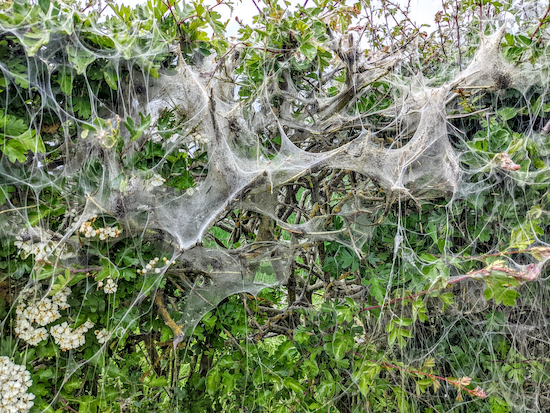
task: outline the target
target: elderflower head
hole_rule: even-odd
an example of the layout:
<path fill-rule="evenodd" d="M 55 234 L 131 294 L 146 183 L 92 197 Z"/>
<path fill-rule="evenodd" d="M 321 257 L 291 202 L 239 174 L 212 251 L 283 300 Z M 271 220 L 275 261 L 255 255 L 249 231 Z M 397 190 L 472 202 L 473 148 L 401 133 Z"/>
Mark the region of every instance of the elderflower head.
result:
<path fill-rule="evenodd" d="M 95 229 L 92 225 L 95 221 L 97 217 L 95 216 L 82 224 L 79 230 L 80 233 L 84 234 L 85 238 L 92 238 L 97 235 L 100 241 L 106 240 L 109 238 L 114 238 L 118 237 L 123 230 L 116 227 L 102 227 Z"/>
<path fill-rule="evenodd" d="M 158 268 L 153 268 L 156 266 L 160 259 L 159 257 L 155 257 L 154 259 L 150 260 L 148 264 L 147 263 L 143 269 L 137 269 L 137 273 L 140 274 L 145 275 L 149 272 L 153 270 L 156 274 L 160 274 L 162 269 Z M 166 258 L 163 258 L 163 260 L 166 264 Z"/>
<path fill-rule="evenodd" d="M 150 190 L 156 187 L 162 186 L 165 181 L 166 181 L 162 176 L 157 173 L 154 173 L 152 178 L 148 180 L 146 188 L 148 190 Z"/>
<path fill-rule="evenodd" d="M 27 238 L 24 242 L 22 235 L 17 235 L 14 244 L 19 250 L 20 253 L 23 258 L 27 258 L 29 255 L 33 255 L 36 262 L 44 262 L 48 264 L 51 263 L 50 258 L 53 256 L 63 259 L 70 258 L 74 256 L 73 252 L 68 251 L 67 245 L 54 240 L 54 235 L 38 227 L 33 227 L 25 231 L 23 235 Z"/>
<path fill-rule="evenodd" d="M 103 330 L 95 330 L 94 333 L 95 334 L 98 341 L 101 345 L 102 344 L 109 340 L 110 334 L 110 332 L 105 329 L 101 329 Z"/>
<path fill-rule="evenodd" d="M 116 292 L 118 287 L 114 280 L 110 277 L 108 278 L 107 278 L 103 287 L 105 294 L 112 294 Z"/>
<path fill-rule="evenodd" d="M 74 349 L 85 344 L 85 339 L 84 334 L 95 325 L 89 319 L 83 324 L 75 329 L 71 329 L 67 322 L 54 326 L 50 329 L 50 333 L 54 339 L 55 343 L 64 351 Z"/>
<path fill-rule="evenodd" d="M 12 363 L 8 357 L 2 356 L 0 359 L 0 412 L 21 413 L 27 413 L 34 405 L 33 399 L 35 398 L 34 394 L 27 392 L 32 383 L 30 374 L 23 365 L 19 365 Z"/>
<path fill-rule="evenodd" d="M 204 136 L 197 132 L 198 133 L 196 133 L 192 135 L 195 142 L 200 145 L 207 145 L 209 141 L 207 137 Z"/>
<path fill-rule="evenodd" d="M 52 298 L 44 297 L 38 300 L 34 299 L 30 299 L 25 303 L 18 304 L 16 308 L 16 323 L 15 332 L 19 338 L 31 345 L 35 345 L 47 339 L 49 335 L 45 326 L 52 323 L 61 317 L 59 310 L 63 310 L 69 307 L 66 301 L 71 292 L 70 288 L 66 287 L 55 294 Z M 34 324 L 38 325 L 38 328 L 33 325 Z"/>

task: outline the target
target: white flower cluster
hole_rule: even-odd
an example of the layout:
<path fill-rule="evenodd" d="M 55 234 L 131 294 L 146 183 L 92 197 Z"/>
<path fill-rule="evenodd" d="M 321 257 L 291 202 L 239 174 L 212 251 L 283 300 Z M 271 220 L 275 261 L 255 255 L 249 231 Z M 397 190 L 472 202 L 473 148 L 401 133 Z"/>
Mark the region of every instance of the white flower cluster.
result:
<path fill-rule="evenodd" d="M 14 244 L 21 252 L 23 259 L 27 258 L 30 255 L 35 255 L 35 260 L 38 262 L 42 261 L 48 264 L 51 264 L 50 258 L 52 254 L 61 259 L 70 258 L 74 256 L 74 253 L 68 253 L 65 245 L 60 246 L 58 242 L 53 241 L 54 234 L 51 234 L 37 227 L 29 228 L 24 235 L 26 239 L 24 242 L 22 235 L 17 235 Z M 35 239 L 40 237 L 40 242 Z"/>
<path fill-rule="evenodd" d="M 78 214 L 76 208 L 67 208 L 64 214 L 64 216 L 67 221 L 71 221 L 76 222 L 78 219 Z"/>
<path fill-rule="evenodd" d="M 150 260 L 148 264 L 142 269 L 138 269 L 136 273 L 145 275 L 150 271 L 154 270 L 155 274 L 160 274 L 161 271 L 160 268 L 154 268 L 156 265 L 159 261 L 159 257 L 155 257 L 154 259 Z M 166 265 L 167 261 L 167 257 L 163 257 L 163 261 Z"/>
<path fill-rule="evenodd" d="M 105 283 L 102 281 L 98 281 L 98 288 L 104 287 L 103 288 L 105 293 L 108 294 L 112 294 L 116 292 L 118 287 L 113 278 L 109 277 L 105 279 Z"/>
<path fill-rule="evenodd" d="M 145 187 L 146 190 L 151 190 L 155 188 L 156 187 L 162 186 L 165 181 L 166 181 L 162 176 L 155 172 L 151 178 L 147 180 Z"/>
<path fill-rule="evenodd" d="M 69 307 L 67 303 L 67 298 L 71 292 L 70 288 L 66 287 L 59 291 L 51 298 L 45 297 L 37 301 L 31 301 L 27 304 L 21 302 L 16 309 L 16 326 L 15 331 L 19 338 L 34 346 L 40 342 L 48 338 L 48 333 L 45 326 L 55 321 L 61 317 L 59 310 L 63 310 Z M 38 325 L 40 328 L 34 328 L 33 323 Z M 35 287 L 31 292 L 37 292 Z"/>
<path fill-rule="evenodd" d="M 110 237 L 114 238 L 118 237 L 123 230 L 116 227 L 102 227 L 95 230 L 92 226 L 93 222 L 98 218 L 94 216 L 89 220 L 83 223 L 80 228 L 79 232 L 84 234 L 85 238 L 92 238 L 97 235 L 100 240 L 105 240 Z"/>
<path fill-rule="evenodd" d="M 142 189 L 146 191 L 151 191 L 157 187 L 162 186 L 166 180 L 161 175 L 157 173 L 153 173 L 151 177 L 147 178 L 150 174 L 144 173 L 137 176 L 133 174 L 128 181 L 128 185 L 124 189 L 125 192 L 132 192 Z"/>
<path fill-rule="evenodd" d="M 0 359 L 0 412 L 5 413 L 27 413 L 33 407 L 35 395 L 31 393 L 27 393 L 28 388 L 32 385 L 32 382 L 30 374 L 23 365 L 18 365 L 10 361 L 8 357 L 2 356 Z"/>
<path fill-rule="evenodd" d="M 208 138 L 204 136 L 197 132 L 198 133 L 194 133 L 192 136 L 195 142 L 199 145 L 207 145 L 208 143 Z"/>
<path fill-rule="evenodd" d="M 33 242 L 33 240 L 28 240 L 23 242 L 22 240 L 18 240 L 13 243 L 21 252 L 22 250 L 23 259 L 27 258 L 28 255 L 35 255 L 35 261 L 43 261 L 50 264 L 48 257 L 54 250 L 53 246 L 48 242 Z"/>
<path fill-rule="evenodd" d="M 70 328 L 67 322 L 63 322 L 62 324 L 54 326 L 49 330 L 55 342 L 63 351 L 70 350 L 76 348 L 85 344 L 85 339 L 84 335 L 88 330 L 94 326 L 94 323 L 88 320 L 83 324 L 74 330 Z"/>
<path fill-rule="evenodd" d="M 159 143 L 163 141 L 163 140 L 162 136 L 158 133 L 158 126 L 157 128 L 156 126 L 151 129 L 151 139 L 153 143 Z"/>
<path fill-rule="evenodd" d="M 109 338 L 111 334 L 108 330 L 104 329 L 100 330 L 95 330 L 94 333 L 95 334 L 98 341 L 101 344 L 105 343 Z"/>
<path fill-rule="evenodd" d="M 181 136 L 176 133 L 177 134 L 173 134 L 164 142 L 163 143 L 164 139 L 157 133 L 154 133 L 151 139 L 153 143 L 158 143 L 162 142 L 162 147 L 165 148 L 167 143 L 168 144 L 172 144 L 176 142 L 180 137 Z M 158 132 L 158 129 L 155 128 L 154 132 Z"/>

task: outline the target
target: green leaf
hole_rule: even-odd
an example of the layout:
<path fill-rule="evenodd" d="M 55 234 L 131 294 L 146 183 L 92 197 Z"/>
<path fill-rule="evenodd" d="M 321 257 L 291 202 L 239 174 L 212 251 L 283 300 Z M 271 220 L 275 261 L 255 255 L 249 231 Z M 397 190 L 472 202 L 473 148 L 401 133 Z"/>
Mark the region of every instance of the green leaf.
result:
<path fill-rule="evenodd" d="M 445 311 L 446 309 L 454 304 L 454 296 L 452 293 L 448 292 L 449 293 L 444 293 L 439 295 L 439 297 L 442 301 L 443 302 L 443 306 L 442 311 Z"/>
<path fill-rule="evenodd" d="M 392 330 L 388 339 L 388 343 L 390 347 L 394 344 L 399 335 L 399 329 L 396 328 Z"/>
<path fill-rule="evenodd" d="M 22 144 L 23 148 L 28 151 L 28 150 L 32 151 L 36 153 L 45 153 L 46 151 L 45 146 L 41 138 L 35 135 L 35 131 L 28 128 L 25 132 L 18 136 L 14 136 L 13 139 L 18 141 Z"/>
<path fill-rule="evenodd" d="M 12 139 L 3 145 L 2 152 L 8 157 L 9 161 L 13 163 L 17 161 L 22 163 L 26 161 L 26 155 L 27 150 L 21 143 L 14 139 Z"/>
<path fill-rule="evenodd" d="M 227 371 L 223 371 L 223 386 L 226 394 L 232 393 L 236 385 L 237 380 L 237 376 L 241 376 L 239 375 L 241 374 L 231 373 Z"/>
<path fill-rule="evenodd" d="M 307 43 L 302 45 L 301 45 L 299 50 L 308 60 L 312 60 L 316 57 L 317 53 L 317 48 L 311 44 Z"/>
<path fill-rule="evenodd" d="M 509 47 L 510 46 L 514 46 L 515 43 L 513 35 L 509 33 L 506 33 L 505 35 L 505 39 Z"/>
<path fill-rule="evenodd" d="M 365 396 L 369 393 L 372 383 L 372 379 L 365 374 L 361 376 L 358 384 L 359 390 L 363 396 Z"/>
<path fill-rule="evenodd" d="M 218 391 L 218 387 L 221 380 L 221 375 L 219 370 L 217 369 L 212 369 L 208 374 L 207 378 L 206 379 L 206 387 L 208 394 L 213 395 Z"/>
<path fill-rule="evenodd" d="M 350 349 L 349 344 L 343 337 L 339 337 L 334 340 L 333 345 L 334 359 L 339 360 L 343 358 L 346 352 Z"/>
<path fill-rule="evenodd" d="M 82 272 L 71 274 L 70 270 L 66 269 L 64 273 L 57 276 L 55 282 L 52 286 L 51 291 L 50 289 L 49 295 L 52 296 L 66 287 L 74 285 L 78 282 L 86 277 L 86 273 L 82 273 Z"/>
<path fill-rule="evenodd" d="M 144 117 L 142 113 L 139 113 L 140 119 L 140 124 L 138 127 L 134 122 L 134 121 L 131 117 L 127 117 L 124 123 L 125 126 L 130 133 L 131 136 L 130 141 L 134 141 L 140 138 L 144 132 L 148 129 L 151 123 L 151 115 L 149 114 Z"/>
<path fill-rule="evenodd" d="M 76 96 L 72 95 L 73 111 L 83 119 L 89 119 L 92 113 L 92 109 L 90 99 L 86 96 Z M 87 129 L 85 133 L 90 133 Z"/>
<path fill-rule="evenodd" d="M 50 30 L 45 30 L 35 29 L 34 28 L 25 34 L 22 39 L 22 44 L 26 47 L 28 56 L 30 57 L 34 56 L 37 51 L 44 45 L 49 44 L 50 34 Z M 38 32 L 34 31 L 38 30 Z"/>
<path fill-rule="evenodd" d="M 15 187 L 11 186 L 0 186 L 0 206 L 4 204 L 11 196 L 10 194 L 14 192 L 15 191 Z"/>
<path fill-rule="evenodd" d="M 45 369 L 39 369 L 37 373 L 36 372 L 35 377 L 38 377 L 40 381 L 44 381 L 44 379 L 47 379 L 53 376 L 54 374 L 52 368 L 47 368 Z"/>
<path fill-rule="evenodd" d="M 149 382 L 148 385 L 154 387 L 162 387 L 169 386 L 170 382 L 164 377 L 154 377 L 156 378 L 152 378 Z"/>
<path fill-rule="evenodd" d="M 23 119 L 11 115 L 7 115 L 3 116 L 0 112 L 0 136 L 5 135 L 12 136 L 19 135 L 23 133 L 28 130 L 28 127 L 25 123 Z"/>
<path fill-rule="evenodd" d="M 73 78 L 71 69 L 67 68 L 60 69 L 57 75 L 57 82 L 60 86 L 64 94 L 68 96 L 71 95 L 73 87 Z"/>
<path fill-rule="evenodd" d="M 75 70 L 78 75 L 84 73 L 88 65 L 94 62 L 96 59 L 92 52 L 85 48 L 81 48 L 77 49 L 71 45 L 67 45 L 67 51 L 69 62 L 71 62 Z"/>
<path fill-rule="evenodd" d="M 116 90 L 118 89 L 118 75 L 114 67 L 109 63 L 103 70 L 104 79 L 111 89 Z"/>
<path fill-rule="evenodd" d="M 116 279 L 119 277 L 119 271 L 115 265 L 108 259 L 107 258 L 103 258 L 99 261 L 101 261 L 102 268 L 95 277 L 96 281 L 101 281 L 109 277 Z"/>
<path fill-rule="evenodd" d="M 498 115 L 504 120 L 506 121 L 510 119 L 514 118 L 521 109 L 521 108 L 504 107 L 497 110 Z"/>
<path fill-rule="evenodd" d="M 294 329 L 294 339 L 297 343 L 302 344 L 307 343 L 311 334 L 311 333 L 305 330 L 303 326 L 298 326 L 298 328 Z"/>
<path fill-rule="evenodd" d="M 305 391 L 304 387 L 299 384 L 299 382 L 294 379 L 290 377 L 285 377 L 284 382 L 285 386 L 289 388 L 299 395 L 302 395 Z"/>
<path fill-rule="evenodd" d="M 370 281 L 371 286 L 370 293 L 377 301 L 379 303 L 383 302 L 386 293 L 386 289 L 385 287 L 379 279 L 373 275 Z"/>
<path fill-rule="evenodd" d="M 49 11 L 50 4 L 50 0 L 39 0 L 38 3 L 43 12 L 46 13 Z"/>

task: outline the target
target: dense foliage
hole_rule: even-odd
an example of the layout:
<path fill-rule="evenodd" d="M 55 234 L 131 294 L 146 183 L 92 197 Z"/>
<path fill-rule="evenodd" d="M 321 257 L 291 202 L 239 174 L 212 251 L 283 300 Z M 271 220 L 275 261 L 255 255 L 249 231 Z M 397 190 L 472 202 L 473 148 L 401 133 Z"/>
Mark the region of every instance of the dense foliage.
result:
<path fill-rule="evenodd" d="M 550 412 L 550 366 L 549 351 L 550 284 L 548 280 L 550 191 L 550 153 L 549 40 L 550 6 L 534 1 L 459 1 L 442 4 L 429 31 L 409 20 L 409 9 L 385 0 L 381 3 L 313 0 L 292 11 L 276 0 L 250 3 L 259 8 L 253 24 L 230 38 L 218 9 L 233 7 L 227 0 L 212 4 L 154 0 L 136 8 L 107 4 L 113 13 L 107 17 L 101 4 L 38 0 L 0 2 L 0 412 L 6 412 L 443 412 Z"/>

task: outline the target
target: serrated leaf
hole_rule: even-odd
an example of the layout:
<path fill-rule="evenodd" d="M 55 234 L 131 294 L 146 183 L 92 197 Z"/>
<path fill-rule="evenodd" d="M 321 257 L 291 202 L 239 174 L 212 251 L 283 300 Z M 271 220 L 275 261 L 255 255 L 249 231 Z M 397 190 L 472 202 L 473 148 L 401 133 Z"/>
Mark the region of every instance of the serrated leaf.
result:
<path fill-rule="evenodd" d="M 25 132 L 28 128 L 23 119 L 10 115 L 3 116 L 0 113 L 0 136 L 5 135 L 12 136 L 19 135 Z"/>
<path fill-rule="evenodd" d="M 218 369 L 214 369 L 209 372 L 207 377 L 206 380 L 206 387 L 208 394 L 213 395 L 218 391 L 218 386 L 221 380 L 221 375 L 219 370 Z"/>
<path fill-rule="evenodd" d="M 67 48 L 69 62 L 71 62 L 75 70 L 78 75 L 84 73 L 88 65 L 94 62 L 96 58 L 91 52 L 84 48 L 79 48 L 78 50 L 71 45 L 68 45 Z"/>
<path fill-rule="evenodd" d="M 21 41 L 27 50 L 27 55 L 30 57 L 34 56 L 41 46 L 45 45 L 49 43 L 50 35 L 50 30 L 41 30 L 38 32 L 32 31 L 26 32 Z"/>
<path fill-rule="evenodd" d="M 28 150 L 32 151 L 36 153 L 45 153 L 46 149 L 44 144 L 40 136 L 36 136 L 34 130 L 28 129 L 25 132 L 18 136 L 14 136 L 13 139 L 19 141 L 27 151 Z"/>
<path fill-rule="evenodd" d="M 2 152 L 8 157 L 9 161 L 13 163 L 18 161 L 22 163 L 26 161 L 26 155 L 27 150 L 21 143 L 14 139 L 10 139 L 3 145 Z"/>
<path fill-rule="evenodd" d="M 386 292 L 386 288 L 382 285 L 380 280 L 374 276 L 373 276 L 370 281 L 371 285 L 370 294 L 374 296 L 378 303 L 381 303 L 384 299 Z"/>
<path fill-rule="evenodd" d="M 102 268 L 95 277 L 96 281 L 101 281 L 109 277 L 113 278 L 115 279 L 119 277 L 119 271 L 113 263 L 106 258 L 102 258 L 101 260 Z"/>
<path fill-rule="evenodd" d="M 86 273 L 82 273 L 82 272 L 71 274 L 70 270 L 66 268 L 65 272 L 57 276 L 55 282 L 52 286 L 51 291 L 50 289 L 49 295 L 52 296 L 66 287 L 70 287 L 70 286 L 74 285 L 86 277 Z"/>

